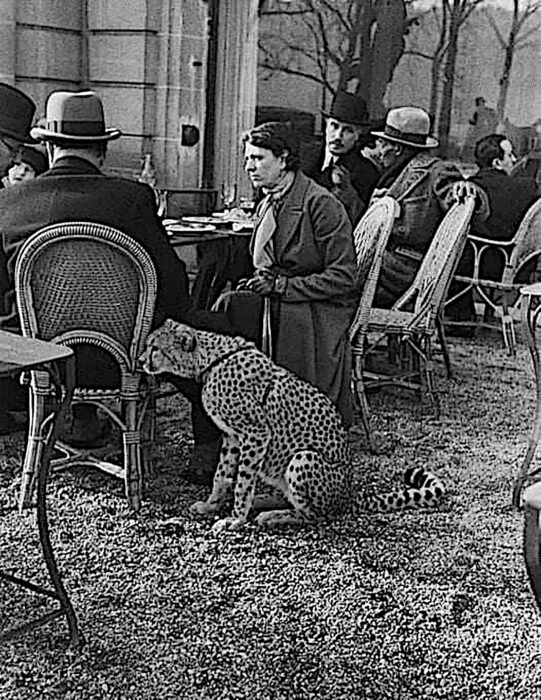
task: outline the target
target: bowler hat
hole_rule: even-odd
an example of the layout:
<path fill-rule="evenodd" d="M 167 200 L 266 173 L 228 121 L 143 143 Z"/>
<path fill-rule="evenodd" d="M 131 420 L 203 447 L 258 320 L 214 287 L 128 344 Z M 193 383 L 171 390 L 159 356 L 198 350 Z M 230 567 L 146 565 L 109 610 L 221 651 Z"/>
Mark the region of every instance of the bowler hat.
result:
<path fill-rule="evenodd" d="M 67 91 L 55 91 L 49 97 L 46 105 L 45 126 L 34 127 L 31 132 L 34 138 L 61 144 L 80 143 L 92 143 L 103 142 L 118 138 L 122 133 L 117 129 L 106 129 L 102 101 L 94 91 L 71 92 Z"/>
<path fill-rule="evenodd" d="M 383 131 L 372 131 L 373 135 L 388 141 L 400 143 L 422 149 L 438 147 L 439 141 L 429 135 L 430 127 L 430 118 L 428 114 L 424 109 L 417 107 L 399 107 L 390 110 L 387 116 Z"/>
<path fill-rule="evenodd" d="M 0 83 L 0 137 L 7 137 L 23 142 L 29 140 L 29 132 L 36 107 L 33 101 L 25 94 L 18 89 L 10 85 L 4 83 Z"/>
<path fill-rule="evenodd" d="M 340 91 L 334 96 L 329 113 L 323 112 L 323 116 L 335 119 L 339 121 L 361 126 L 370 126 L 368 111 L 366 101 L 359 95 Z"/>

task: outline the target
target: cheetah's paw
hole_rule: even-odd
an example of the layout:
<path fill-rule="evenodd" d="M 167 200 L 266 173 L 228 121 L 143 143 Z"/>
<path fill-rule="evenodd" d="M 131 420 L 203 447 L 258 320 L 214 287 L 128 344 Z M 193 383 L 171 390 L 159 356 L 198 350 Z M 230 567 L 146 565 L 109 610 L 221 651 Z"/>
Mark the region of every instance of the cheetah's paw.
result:
<path fill-rule="evenodd" d="M 219 509 L 219 505 L 206 501 L 195 501 L 190 507 L 190 512 L 199 515 L 209 517 L 213 516 Z"/>
<path fill-rule="evenodd" d="M 227 530 L 238 530 L 242 528 L 246 523 L 246 519 L 242 518 L 229 517 L 225 517 L 218 520 L 214 523 L 211 529 L 213 533 L 220 533 Z"/>

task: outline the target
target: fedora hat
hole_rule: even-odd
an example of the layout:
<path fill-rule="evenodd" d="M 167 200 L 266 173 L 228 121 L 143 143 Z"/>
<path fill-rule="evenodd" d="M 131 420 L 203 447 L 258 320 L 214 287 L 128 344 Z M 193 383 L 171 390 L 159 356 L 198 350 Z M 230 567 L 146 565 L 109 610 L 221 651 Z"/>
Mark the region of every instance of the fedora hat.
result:
<path fill-rule="evenodd" d="M 430 127 L 430 118 L 428 114 L 424 109 L 417 107 L 399 107 L 390 110 L 387 116 L 383 131 L 372 131 L 373 135 L 388 141 L 399 143 L 419 148 L 433 148 L 439 145 L 439 141 L 429 135 Z"/>
<path fill-rule="evenodd" d="M 121 131 L 117 129 L 106 129 L 102 101 L 95 92 L 91 91 L 70 92 L 66 91 L 51 92 L 46 105 L 45 126 L 34 127 L 31 132 L 33 138 L 61 144 L 80 143 L 92 143 L 103 142 L 115 139 L 121 135 Z"/>
<path fill-rule="evenodd" d="M 349 93 L 342 91 L 335 93 L 329 113 L 323 112 L 324 117 L 335 119 L 339 121 L 360 126 L 370 126 L 367 105 L 366 101 L 359 95 Z"/>
<path fill-rule="evenodd" d="M 12 138 L 21 142 L 29 141 L 29 132 L 36 107 L 33 101 L 25 94 L 18 89 L 10 85 L 4 83 L 0 83 L 0 137 Z"/>

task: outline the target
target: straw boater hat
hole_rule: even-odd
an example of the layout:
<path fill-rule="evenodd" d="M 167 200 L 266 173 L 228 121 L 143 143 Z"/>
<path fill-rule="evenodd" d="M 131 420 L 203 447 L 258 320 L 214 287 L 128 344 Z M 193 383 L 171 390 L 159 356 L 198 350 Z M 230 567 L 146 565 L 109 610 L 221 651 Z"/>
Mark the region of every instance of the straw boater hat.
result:
<path fill-rule="evenodd" d="M 361 126 L 369 127 L 370 123 L 366 101 L 361 96 L 341 91 L 336 93 L 329 112 L 323 112 L 323 116 L 336 119 L 338 121 Z"/>
<path fill-rule="evenodd" d="M 100 98 L 92 91 L 71 92 L 65 91 L 56 91 L 49 96 L 46 107 L 45 126 L 32 128 L 31 134 L 34 138 L 63 145 L 68 145 L 74 143 L 93 143 L 104 142 L 118 138 L 122 132 L 117 129 L 106 129 L 103 106 Z"/>
<path fill-rule="evenodd" d="M 29 132 L 36 107 L 33 101 L 25 94 L 13 86 L 4 83 L 0 83 L 0 137 L 11 138 L 21 142 L 29 141 Z"/>
<path fill-rule="evenodd" d="M 387 116 L 385 126 L 383 131 L 372 131 L 373 135 L 388 141 L 394 142 L 423 149 L 436 148 L 439 144 L 438 140 L 429 135 L 430 127 L 430 119 L 428 114 L 424 109 L 417 107 L 400 107 L 390 110 Z"/>

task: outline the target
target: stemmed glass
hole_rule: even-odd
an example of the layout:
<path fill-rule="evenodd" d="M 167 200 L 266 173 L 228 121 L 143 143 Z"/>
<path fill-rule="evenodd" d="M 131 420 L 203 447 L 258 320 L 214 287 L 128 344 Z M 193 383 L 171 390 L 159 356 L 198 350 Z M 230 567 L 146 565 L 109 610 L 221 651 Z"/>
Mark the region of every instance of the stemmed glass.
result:
<path fill-rule="evenodd" d="M 222 200 L 224 210 L 228 210 L 232 208 L 235 202 L 237 193 L 237 186 L 233 184 L 234 185 L 224 183 L 221 188 Z"/>

